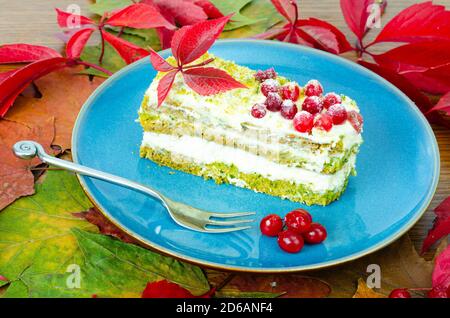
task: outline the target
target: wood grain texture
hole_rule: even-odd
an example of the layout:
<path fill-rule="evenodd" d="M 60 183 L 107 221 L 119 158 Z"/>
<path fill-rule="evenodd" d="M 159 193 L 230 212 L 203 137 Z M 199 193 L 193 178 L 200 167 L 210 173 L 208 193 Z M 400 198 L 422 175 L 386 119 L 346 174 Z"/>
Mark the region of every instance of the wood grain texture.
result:
<path fill-rule="evenodd" d="M 29 0 L 14 1 L 10 0 L 0 0 L 0 44 L 23 42 L 49 46 L 56 49 L 63 49 L 63 43 L 54 36 L 59 31 L 56 21 L 55 7 L 64 8 L 73 3 L 79 4 L 83 14 L 87 14 L 87 7 L 90 1 L 76 0 L 41 0 L 37 1 Z M 419 248 L 434 218 L 433 209 L 445 198 L 450 195 L 450 130 L 435 126 L 433 126 L 439 144 L 441 155 L 441 172 L 439 185 L 434 198 L 424 217 L 418 222 L 409 233 L 417 248 Z M 315 17 L 326 20 L 335 25 L 345 33 L 351 41 L 356 40 L 346 26 L 341 12 L 338 0 L 300 0 L 300 14 L 302 18 Z M 382 26 L 400 11 L 408 6 L 422 1 L 404 0 L 391 0 L 382 21 Z M 390 46 L 378 45 L 373 48 L 378 51 L 386 50 Z M 446 5 L 450 7 L 449 0 L 440 0 L 433 3 Z M 374 37 L 378 30 L 374 30 L 368 35 L 367 41 Z M 346 57 L 354 59 L 354 55 L 347 55 Z M 6 68 L 0 67 L 1 70 Z"/>

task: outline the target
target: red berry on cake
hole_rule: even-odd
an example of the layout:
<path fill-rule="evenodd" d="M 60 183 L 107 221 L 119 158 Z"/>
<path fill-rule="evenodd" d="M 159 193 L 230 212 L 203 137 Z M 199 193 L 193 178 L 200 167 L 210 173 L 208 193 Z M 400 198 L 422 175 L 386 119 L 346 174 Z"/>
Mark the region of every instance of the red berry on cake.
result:
<path fill-rule="evenodd" d="M 254 105 L 251 110 L 251 115 L 256 118 L 263 118 L 266 114 L 266 108 L 264 104 L 262 103 L 258 103 Z"/>
<path fill-rule="evenodd" d="M 274 79 L 277 77 L 277 73 L 275 72 L 274 68 L 270 68 L 264 71 L 260 70 L 258 70 L 254 76 L 257 81 L 262 82 L 268 79 Z"/>
<path fill-rule="evenodd" d="M 278 234 L 278 243 L 281 248 L 282 249 L 287 252 L 292 253 L 296 253 L 300 252 L 304 245 L 304 241 L 301 235 L 288 229 Z"/>
<path fill-rule="evenodd" d="M 333 122 L 333 124 L 338 125 L 344 123 L 347 118 L 347 112 L 343 105 L 341 104 L 337 104 L 330 106 L 330 107 L 327 112 L 331 117 Z"/>
<path fill-rule="evenodd" d="M 267 97 L 269 93 L 278 93 L 279 89 L 279 85 L 277 81 L 273 79 L 267 79 L 269 80 L 265 80 L 261 85 L 261 91 L 263 95 Z"/>
<path fill-rule="evenodd" d="M 296 114 L 297 114 L 298 110 L 296 104 L 291 100 L 289 99 L 287 99 L 283 101 L 281 108 L 281 115 L 286 119 L 293 119 Z"/>
<path fill-rule="evenodd" d="M 299 86 L 294 83 L 290 83 L 286 84 L 280 88 L 280 92 L 281 96 L 284 100 L 288 100 L 297 101 L 300 95 L 300 90 Z"/>
<path fill-rule="evenodd" d="M 306 111 L 312 114 L 315 114 L 321 112 L 323 105 L 322 107 L 322 102 L 320 98 L 316 96 L 311 96 L 306 98 L 305 98 L 302 105 L 302 110 Z"/>
<path fill-rule="evenodd" d="M 357 133 L 361 133 L 362 129 L 363 122 L 363 118 L 358 112 L 354 111 L 349 111 L 347 114 L 348 120 Z"/>
<path fill-rule="evenodd" d="M 318 244 L 322 242 L 326 239 L 327 235 L 327 231 L 326 230 L 321 224 L 317 223 L 312 223 L 309 228 L 306 232 L 302 233 L 302 235 L 306 243 L 311 244 Z"/>
<path fill-rule="evenodd" d="M 306 96 L 320 96 L 323 94 L 323 90 L 322 86 L 319 81 L 315 80 L 311 80 L 305 85 L 304 90 Z"/>
<path fill-rule="evenodd" d="M 332 129 L 333 123 L 332 119 L 330 115 L 326 113 L 322 113 L 324 114 L 320 114 L 315 118 L 314 127 L 321 129 L 325 131 L 329 131 Z"/>
<path fill-rule="evenodd" d="M 335 93 L 329 93 L 325 95 L 322 102 L 325 109 L 327 109 L 331 106 L 337 104 L 341 104 L 342 100 L 342 98 L 338 95 Z"/>
<path fill-rule="evenodd" d="M 260 225 L 260 229 L 262 233 L 263 234 L 267 236 L 276 236 L 282 231 L 283 227 L 283 222 L 280 216 L 279 216 L 275 214 L 270 214 L 272 215 L 268 215 L 262 219 Z"/>
<path fill-rule="evenodd" d="M 266 100 L 265 103 L 267 110 L 274 112 L 279 111 L 280 111 L 283 100 L 282 99 L 279 95 L 280 94 L 276 93 L 270 92 L 268 95 Z"/>
<path fill-rule="evenodd" d="M 305 210 L 301 209 L 297 209 L 287 213 L 284 219 L 287 228 L 297 233 L 302 233 L 308 231 L 310 227 L 312 222 L 312 218 L 310 214 Z"/>
<path fill-rule="evenodd" d="M 295 116 L 293 120 L 293 124 L 295 129 L 299 132 L 303 133 L 307 133 L 311 132 L 312 129 L 314 124 L 314 116 L 310 113 L 306 111 L 299 111 Z"/>

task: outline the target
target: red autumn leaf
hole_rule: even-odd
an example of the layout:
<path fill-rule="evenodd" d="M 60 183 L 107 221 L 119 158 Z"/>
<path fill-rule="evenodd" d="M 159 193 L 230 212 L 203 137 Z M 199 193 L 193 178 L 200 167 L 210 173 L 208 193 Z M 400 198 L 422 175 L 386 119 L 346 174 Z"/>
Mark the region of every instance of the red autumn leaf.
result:
<path fill-rule="evenodd" d="M 434 211 L 436 215 L 433 226 L 429 231 L 423 243 L 422 248 L 422 253 L 426 252 L 433 244 L 442 238 L 450 234 L 450 197 L 447 197 Z M 447 100 L 447 104 L 450 111 L 450 93 L 442 98 Z M 437 106 L 433 107 L 436 108 Z"/>
<path fill-rule="evenodd" d="M 340 0 L 341 9 L 343 13 L 346 22 L 350 29 L 356 36 L 360 40 L 363 38 L 366 32 L 366 27 L 367 23 L 370 13 L 368 10 L 369 6 L 373 4 L 375 0 Z"/>
<path fill-rule="evenodd" d="M 14 73 L 15 73 L 15 70 L 10 70 L 12 71 L 8 71 L 0 73 L 0 83 L 7 79 L 8 78 Z"/>
<path fill-rule="evenodd" d="M 106 24 L 113 26 L 118 26 L 135 28 L 142 29 L 161 27 L 165 27 L 169 29 L 177 28 L 172 24 L 166 20 L 156 7 L 150 4 L 136 3 L 114 12 L 107 20 Z"/>
<path fill-rule="evenodd" d="M 194 296 L 189 290 L 185 289 L 177 284 L 170 282 L 166 280 L 156 281 L 158 282 L 147 283 L 146 287 L 142 294 L 142 298 L 211 298 L 214 294 L 216 290 L 212 289 L 208 292 L 203 295 L 199 296 Z"/>
<path fill-rule="evenodd" d="M 450 40 L 450 11 L 446 11 L 445 6 L 439 5 L 435 5 L 430 1 L 413 5 L 402 11 L 387 24 L 379 34 L 374 42 L 408 42 L 412 43 L 427 40 Z M 341 1 L 346 2 L 346 0 Z"/>
<path fill-rule="evenodd" d="M 159 9 L 161 13 L 170 23 L 180 25 L 178 26 L 192 25 L 197 23 L 208 19 L 208 17 L 204 10 L 199 6 L 189 1 L 181 0 L 143 0 L 142 3 L 149 3 L 155 5 Z"/>
<path fill-rule="evenodd" d="M 201 67 L 199 68 L 194 68 L 183 71 L 183 76 L 186 84 L 196 92 L 201 95 L 211 95 L 237 88 L 246 88 L 246 86 L 237 81 L 226 72 L 222 70 L 210 67 Z"/>
<path fill-rule="evenodd" d="M 109 33 L 104 30 L 101 30 L 102 35 L 107 42 L 111 45 L 124 60 L 128 65 L 150 54 L 148 51 L 134 44 L 122 39 L 115 36 Z"/>
<path fill-rule="evenodd" d="M 80 56 L 87 42 L 95 30 L 94 28 L 85 28 L 87 29 L 82 29 L 73 34 L 67 43 L 66 48 L 66 54 L 67 58 L 72 59 L 78 59 Z"/>
<path fill-rule="evenodd" d="M 55 70 L 67 66 L 67 59 L 62 57 L 53 57 L 53 58 L 37 61 L 27 65 L 15 71 L 13 75 L 0 82 L 0 117 L 3 117 L 11 106 L 16 98 L 32 81 Z"/>
<path fill-rule="evenodd" d="M 435 261 L 435 265 L 432 276 L 432 284 L 433 288 L 447 290 L 450 286 L 450 246 L 446 246 L 448 247 L 437 257 Z"/>
<path fill-rule="evenodd" d="M 63 11 L 57 8 L 55 8 L 55 9 L 57 13 L 57 21 L 59 26 L 63 28 L 71 27 L 75 27 L 83 25 L 94 25 L 95 23 L 94 21 L 87 17 L 81 15 L 77 15 L 72 13 Z"/>
<path fill-rule="evenodd" d="M 228 16 L 220 18 L 201 22 L 191 26 L 186 26 L 176 32 L 172 40 L 172 52 L 174 56 L 181 65 L 189 64 L 203 55 L 210 48 L 221 33 L 226 24 L 229 20 L 231 16 Z"/>
<path fill-rule="evenodd" d="M 314 18 L 310 18 L 306 20 L 299 20 L 296 25 L 298 29 L 299 28 L 304 32 L 304 36 L 307 41 L 313 44 L 317 48 L 335 54 L 340 54 L 349 51 L 353 49 L 343 33 L 333 25 L 327 22 Z"/>
<path fill-rule="evenodd" d="M 212 19 L 216 19 L 222 17 L 223 17 L 223 15 L 217 7 L 208 0 L 184 0 L 193 3 L 198 6 L 201 7 L 208 17 L 208 18 Z"/>
<path fill-rule="evenodd" d="M 431 94 L 439 95 L 444 94 L 450 91 L 450 65 L 449 65 L 436 68 L 432 68 L 426 71 L 422 72 L 414 72 L 404 73 L 403 76 L 409 80 L 413 84 L 418 88 Z"/>
<path fill-rule="evenodd" d="M 171 47 L 171 43 L 173 36 L 175 33 L 175 31 L 164 28 L 156 28 L 157 33 L 161 44 L 162 49 L 167 49 Z"/>
<path fill-rule="evenodd" d="M 172 70 L 176 68 L 171 65 L 163 58 L 156 52 L 152 49 L 150 47 L 150 59 L 152 64 L 156 71 L 167 72 Z"/>
<path fill-rule="evenodd" d="M 292 5 L 292 0 L 271 0 L 272 3 L 279 13 L 285 17 L 289 22 L 293 23 L 297 20 L 298 16 L 296 11 L 295 6 Z"/>
<path fill-rule="evenodd" d="M 0 46 L 0 64 L 26 63 L 33 62 L 39 60 L 51 58 L 56 57 L 61 57 L 61 54 L 53 49 L 44 46 L 25 44 L 9 44 Z"/>
<path fill-rule="evenodd" d="M 157 93 L 158 91 L 158 106 L 160 106 L 163 102 L 169 93 L 174 81 L 178 71 L 171 71 L 163 76 L 160 80 L 158 84 Z"/>
<path fill-rule="evenodd" d="M 406 78 L 392 70 L 378 65 L 366 62 L 361 60 L 362 61 L 358 61 L 359 64 L 371 70 L 376 73 L 390 82 L 394 85 L 409 97 L 419 108 L 422 112 L 426 112 L 430 109 L 432 105 L 428 97 L 425 95 L 407 80 Z"/>

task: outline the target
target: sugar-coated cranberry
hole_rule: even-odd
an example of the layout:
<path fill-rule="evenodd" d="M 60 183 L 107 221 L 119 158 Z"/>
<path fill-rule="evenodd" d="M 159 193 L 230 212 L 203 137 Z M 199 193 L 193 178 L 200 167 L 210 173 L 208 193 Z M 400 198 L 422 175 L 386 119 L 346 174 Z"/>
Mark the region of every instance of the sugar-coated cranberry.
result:
<path fill-rule="evenodd" d="M 446 289 L 444 288 L 434 287 L 436 288 L 432 288 L 427 294 L 427 297 L 430 298 L 450 298 L 450 287 Z"/>
<path fill-rule="evenodd" d="M 283 227 L 283 222 L 280 216 L 279 216 L 275 214 L 271 214 L 269 215 L 268 215 L 262 219 L 260 225 L 260 229 L 262 233 L 263 234 L 267 236 L 276 236 L 282 231 Z"/>
<path fill-rule="evenodd" d="M 305 85 L 304 90 L 306 96 L 320 96 L 323 94 L 323 90 L 322 86 L 319 81 L 315 80 L 311 80 Z"/>
<path fill-rule="evenodd" d="M 327 112 L 331 117 L 333 122 L 333 124 L 338 125 L 343 123 L 347 118 L 347 112 L 345 108 L 340 104 L 331 105 Z"/>
<path fill-rule="evenodd" d="M 396 289 L 392 290 L 390 294 L 389 293 L 389 298 L 411 298 L 411 295 L 407 289 Z"/>
<path fill-rule="evenodd" d="M 274 79 L 277 77 L 277 73 L 275 72 L 274 68 L 270 68 L 264 71 L 262 70 L 258 70 L 254 76 L 255 76 L 256 80 L 259 80 L 257 81 L 262 82 L 268 79 Z"/>
<path fill-rule="evenodd" d="M 312 114 L 306 111 L 300 111 L 294 116 L 293 123 L 295 129 L 299 132 L 303 133 L 307 133 L 311 132 L 312 129 L 314 124 L 314 118 Z"/>
<path fill-rule="evenodd" d="M 312 114 L 315 114 L 321 112 L 322 108 L 322 102 L 320 98 L 316 96 L 312 96 L 305 98 L 302 105 L 302 110 L 306 111 Z"/>
<path fill-rule="evenodd" d="M 325 95 L 322 102 L 323 102 L 323 106 L 326 110 L 327 109 L 331 106 L 336 104 L 340 104 L 342 101 L 341 97 L 335 93 L 329 93 Z"/>
<path fill-rule="evenodd" d="M 363 124 L 363 118 L 360 113 L 359 113 L 355 111 L 351 111 L 347 112 L 347 118 L 350 123 L 355 130 L 359 133 L 361 133 Z"/>
<path fill-rule="evenodd" d="M 284 100 L 288 100 L 297 101 L 300 95 L 300 90 L 299 86 L 294 83 L 290 83 L 286 84 L 280 88 L 280 92 L 281 96 Z"/>
<path fill-rule="evenodd" d="M 263 95 L 267 97 L 269 93 L 278 93 L 279 89 L 279 85 L 277 81 L 273 79 L 267 79 L 269 80 L 265 80 L 261 85 L 261 91 Z"/>
<path fill-rule="evenodd" d="M 302 234 L 304 239 L 306 243 L 313 244 L 317 244 L 322 242 L 326 239 L 327 235 L 327 231 L 326 230 L 321 224 L 317 223 L 311 223 L 309 230 L 303 233 Z"/>
<path fill-rule="evenodd" d="M 319 114 L 316 118 L 314 123 L 314 127 L 321 129 L 325 131 L 329 131 L 332 129 L 333 123 L 331 116 L 326 113 L 322 113 L 324 114 Z"/>
<path fill-rule="evenodd" d="M 263 118 L 266 114 L 266 106 L 262 103 L 258 103 L 254 105 L 251 110 L 251 115 L 256 118 Z"/>
<path fill-rule="evenodd" d="M 287 213 L 284 219 L 287 228 L 297 233 L 302 233 L 308 231 L 310 227 L 312 222 L 312 218 L 310 214 L 305 210 L 301 209 L 297 209 Z"/>
<path fill-rule="evenodd" d="M 278 243 L 281 248 L 282 249 L 287 252 L 292 253 L 296 253 L 300 252 L 304 245 L 304 241 L 301 235 L 295 232 L 288 229 L 288 230 L 283 231 L 278 234 Z"/>
<path fill-rule="evenodd" d="M 275 112 L 280 110 L 283 101 L 279 95 L 278 93 L 269 93 L 265 102 L 266 108 L 270 111 Z"/>
<path fill-rule="evenodd" d="M 288 100 L 284 100 L 281 107 L 281 115 L 286 119 L 293 119 L 296 114 L 297 114 L 298 110 L 296 105 L 292 100 L 286 99 Z"/>

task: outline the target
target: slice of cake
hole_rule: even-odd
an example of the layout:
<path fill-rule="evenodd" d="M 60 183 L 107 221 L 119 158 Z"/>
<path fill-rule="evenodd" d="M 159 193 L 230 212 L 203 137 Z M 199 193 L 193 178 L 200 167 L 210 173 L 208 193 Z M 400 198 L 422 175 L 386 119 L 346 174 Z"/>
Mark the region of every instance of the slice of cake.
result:
<path fill-rule="evenodd" d="M 211 96 L 200 96 L 184 83 L 181 73 L 177 75 L 171 91 L 161 106 L 157 107 L 157 86 L 164 73 L 158 73 L 146 93 L 138 115 L 144 130 L 144 134 L 140 154 L 144 157 L 163 165 L 222 183 L 227 183 L 303 203 L 325 205 L 339 198 L 344 191 L 350 175 L 355 172 L 355 161 L 361 142 L 362 119 L 355 101 L 346 96 L 331 93 L 324 95 L 320 82 L 312 80 L 302 87 L 297 83 L 276 74 L 274 70 L 256 71 L 205 53 L 195 64 L 213 58 L 211 66 L 224 70 L 248 88 L 241 88 Z M 173 57 L 168 62 L 175 63 Z"/>

